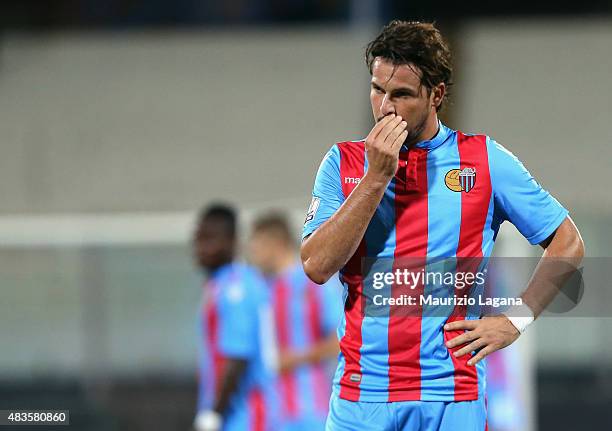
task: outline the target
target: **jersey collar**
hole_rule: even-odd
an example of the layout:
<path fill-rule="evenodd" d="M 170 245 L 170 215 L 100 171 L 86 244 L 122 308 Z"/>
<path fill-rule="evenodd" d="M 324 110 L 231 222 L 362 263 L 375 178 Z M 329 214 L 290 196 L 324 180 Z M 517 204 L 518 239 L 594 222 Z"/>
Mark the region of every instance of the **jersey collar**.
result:
<path fill-rule="evenodd" d="M 217 279 L 218 278 L 223 274 L 227 272 L 236 265 L 235 264 L 232 260 L 232 262 L 227 263 L 209 272 L 208 275 L 209 280 Z"/>
<path fill-rule="evenodd" d="M 443 124 L 438 119 L 438 131 L 436 135 L 432 139 L 418 142 L 415 145 L 416 148 L 422 148 L 426 149 L 431 150 L 439 146 L 446 140 L 450 133 L 450 130 Z M 405 145 L 401 148 L 405 149 Z"/>

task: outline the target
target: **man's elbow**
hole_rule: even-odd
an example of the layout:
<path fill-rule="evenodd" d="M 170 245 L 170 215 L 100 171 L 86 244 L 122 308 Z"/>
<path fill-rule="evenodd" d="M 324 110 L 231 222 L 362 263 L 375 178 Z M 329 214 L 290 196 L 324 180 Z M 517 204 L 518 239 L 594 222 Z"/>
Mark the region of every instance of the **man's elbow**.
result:
<path fill-rule="evenodd" d="M 315 283 L 320 285 L 325 283 L 331 278 L 332 274 L 325 271 L 321 270 L 321 266 L 313 262 L 313 258 L 308 258 L 302 260 L 303 269 L 308 278 Z"/>
<path fill-rule="evenodd" d="M 579 233 L 578 233 L 575 240 L 575 255 L 581 262 L 585 254 L 585 245 L 583 240 Z"/>
<path fill-rule="evenodd" d="M 572 255 L 580 262 L 581 262 L 585 254 L 585 245 L 581 235 L 578 229 L 571 219 L 568 216 L 567 223 L 570 228 L 571 235 L 570 236 L 570 245 L 567 247 L 572 251 Z"/>
<path fill-rule="evenodd" d="M 300 256 L 304 271 L 310 280 L 319 285 L 326 283 L 337 270 L 328 267 L 329 263 L 322 253 L 320 249 L 314 248 L 312 247 L 316 245 L 312 243 L 312 238 L 309 236 L 305 238 L 300 250 Z"/>

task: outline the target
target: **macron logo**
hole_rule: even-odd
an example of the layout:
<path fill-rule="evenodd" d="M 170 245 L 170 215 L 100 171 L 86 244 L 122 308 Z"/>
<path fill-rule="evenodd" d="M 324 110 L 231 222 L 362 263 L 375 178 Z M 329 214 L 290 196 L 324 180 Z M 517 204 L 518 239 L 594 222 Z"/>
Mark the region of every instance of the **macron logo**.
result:
<path fill-rule="evenodd" d="M 344 179 L 344 183 L 347 184 L 359 184 L 361 178 L 357 177 L 345 177 Z"/>

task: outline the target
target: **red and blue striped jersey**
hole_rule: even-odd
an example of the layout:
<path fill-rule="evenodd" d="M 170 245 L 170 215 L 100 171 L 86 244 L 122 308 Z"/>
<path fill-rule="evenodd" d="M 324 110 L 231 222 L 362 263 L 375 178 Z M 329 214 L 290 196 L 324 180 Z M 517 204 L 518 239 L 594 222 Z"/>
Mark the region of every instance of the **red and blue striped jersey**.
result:
<path fill-rule="evenodd" d="M 272 300 L 279 351 L 302 352 L 334 333 L 341 319 L 342 301 L 342 287 L 335 279 L 319 287 L 307 278 L 301 265 L 295 265 L 271 281 Z M 278 384 L 281 405 L 282 419 L 287 422 L 291 422 L 318 417 L 323 418 L 327 416 L 331 382 L 329 363 L 323 362 L 316 364 L 302 365 L 294 370 L 281 375 Z"/>
<path fill-rule="evenodd" d="M 356 401 L 450 401 L 473 400 L 484 394 L 485 361 L 473 367 L 467 365 L 469 355 L 456 359 L 444 343 L 461 333 L 443 331 L 443 325 L 450 320 L 480 318 L 479 310 L 451 309 L 444 315 L 424 304 L 414 316 L 400 315 L 393 304 L 387 307 L 386 314 L 373 316 L 363 312 L 367 300 L 361 265 L 364 259 L 388 259 L 394 262 L 406 258 L 419 259 L 426 265 L 437 258 L 487 258 L 491 253 L 501 222 L 508 220 L 533 244 L 540 243 L 553 233 L 567 216 L 567 210 L 537 183 L 516 157 L 486 135 L 468 135 L 451 129 L 440 123 L 438 133 L 430 140 L 419 142 L 409 150 L 404 146 L 400 152 L 397 174 L 390 182 L 355 254 L 340 272 L 340 279 L 346 290 L 343 317 L 338 329 L 341 352 L 333 389 L 341 398 Z M 334 214 L 357 185 L 368 168 L 364 140 L 335 144 L 324 158 L 319 168 L 313 190 L 313 198 L 304 226 L 303 237 L 308 236 Z M 426 295 L 432 287 L 425 283 L 418 288 Z M 400 292 L 398 286 L 392 286 L 392 296 Z"/>
<path fill-rule="evenodd" d="M 276 349 L 273 319 L 268 289 L 265 281 L 256 270 L 245 265 L 234 263 L 223 266 L 214 272 L 204 286 L 204 298 L 201 310 L 201 337 L 198 374 L 199 380 L 198 411 L 211 410 L 224 372 L 224 362 L 229 358 L 243 359 L 249 362 L 236 391 L 231 398 L 228 411 L 224 413 L 224 429 L 240 429 L 254 431 L 264 431 L 275 429 L 278 420 L 276 395 L 270 383 L 275 380 L 276 356 Z"/>

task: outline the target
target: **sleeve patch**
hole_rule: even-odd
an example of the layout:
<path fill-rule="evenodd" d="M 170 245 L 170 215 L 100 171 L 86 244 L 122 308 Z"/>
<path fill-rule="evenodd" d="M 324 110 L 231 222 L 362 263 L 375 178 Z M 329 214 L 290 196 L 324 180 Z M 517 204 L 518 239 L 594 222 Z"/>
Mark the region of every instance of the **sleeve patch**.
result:
<path fill-rule="evenodd" d="M 313 197 L 313 198 L 307 212 L 306 218 L 304 224 L 305 224 L 314 219 L 320 204 L 320 198 L 318 197 Z"/>

